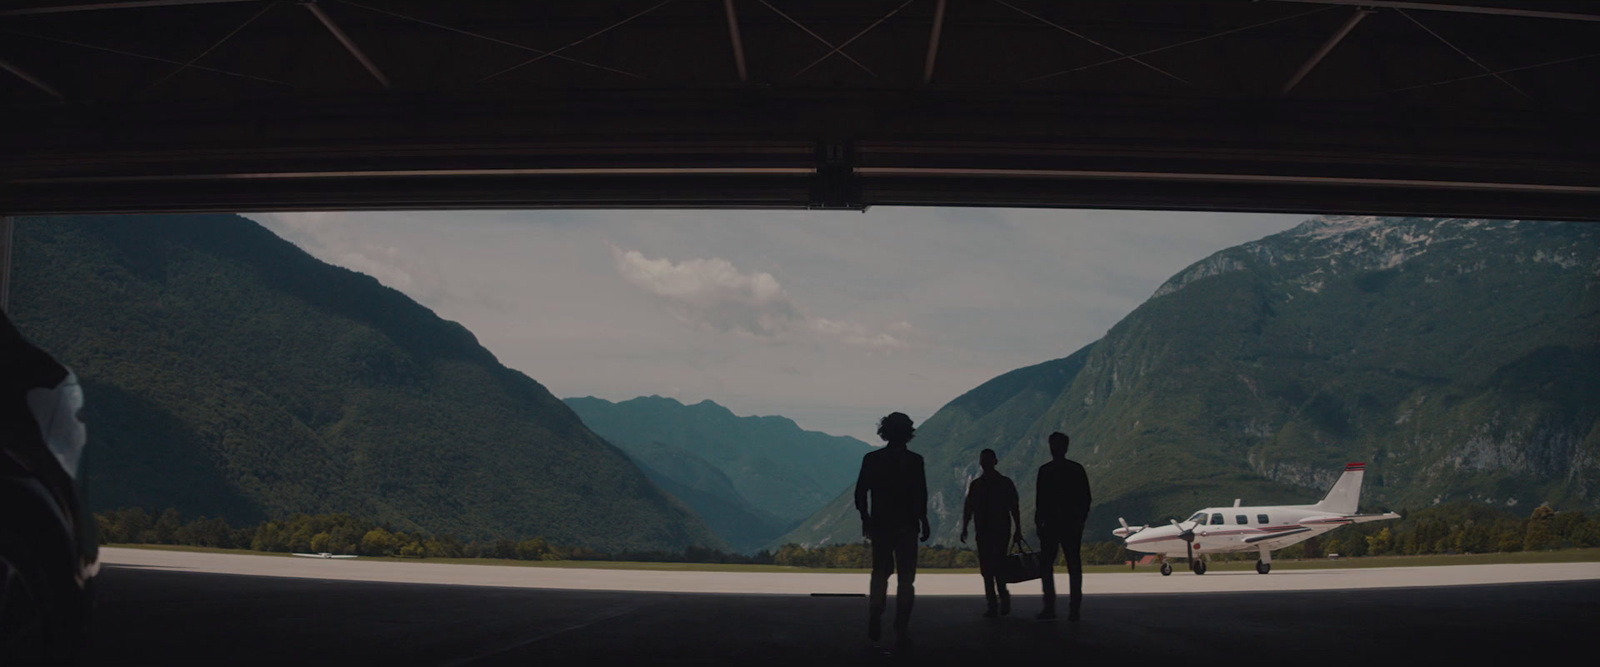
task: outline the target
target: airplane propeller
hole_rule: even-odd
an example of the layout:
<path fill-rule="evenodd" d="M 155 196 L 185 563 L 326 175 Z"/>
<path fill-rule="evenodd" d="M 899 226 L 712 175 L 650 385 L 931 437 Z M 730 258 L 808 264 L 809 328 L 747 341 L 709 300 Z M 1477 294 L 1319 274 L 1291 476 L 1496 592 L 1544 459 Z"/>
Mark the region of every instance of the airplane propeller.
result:
<path fill-rule="evenodd" d="M 1193 561 L 1193 543 L 1195 538 L 1195 534 L 1193 528 L 1185 529 L 1175 520 L 1170 520 L 1173 526 L 1179 528 L 1180 532 L 1179 536 L 1186 544 L 1186 555 L 1191 564 Z"/>

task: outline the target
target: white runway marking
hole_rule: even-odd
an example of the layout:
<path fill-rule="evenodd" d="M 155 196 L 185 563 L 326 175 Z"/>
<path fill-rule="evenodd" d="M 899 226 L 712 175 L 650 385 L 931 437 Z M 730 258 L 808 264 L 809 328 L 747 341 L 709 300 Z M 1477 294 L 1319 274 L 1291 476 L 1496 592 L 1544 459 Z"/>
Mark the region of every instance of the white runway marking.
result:
<path fill-rule="evenodd" d="M 781 573 L 685 572 L 455 564 L 364 560 L 309 559 L 118 548 L 101 548 L 101 563 L 110 566 L 130 566 L 190 572 L 357 581 L 605 591 L 808 595 L 812 593 L 865 593 L 869 581 L 866 574 L 809 572 Z M 1164 578 L 1153 569 L 1132 573 L 1085 575 L 1085 594 L 1136 594 L 1367 589 L 1588 580 L 1600 579 L 1600 563 L 1573 563 L 1299 570 L 1280 570 L 1264 576 L 1249 572 L 1213 572 L 1200 576 L 1182 570 Z M 919 595 L 982 595 L 981 579 L 975 574 L 944 574 L 919 571 L 915 585 Z M 1013 592 L 1024 595 L 1041 593 L 1038 581 L 1012 586 Z M 1065 594 L 1065 571 L 1057 571 L 1058 589 Z"/>

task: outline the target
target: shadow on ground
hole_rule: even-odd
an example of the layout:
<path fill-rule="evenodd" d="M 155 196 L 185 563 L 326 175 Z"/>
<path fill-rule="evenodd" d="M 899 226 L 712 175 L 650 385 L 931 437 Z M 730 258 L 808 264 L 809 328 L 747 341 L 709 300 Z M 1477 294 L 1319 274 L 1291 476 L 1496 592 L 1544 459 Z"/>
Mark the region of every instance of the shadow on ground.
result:
<path fill-rule="evenodd" d="M 865 598 L 595 592 L 335 581 L 185 573 L 109 566 L 102 574 L 94 629 L 80 664 L 460 665 L 647 664 L 832 665 L 867 664 L 1024 664 L 1058 660 L 1104 665 L 1153 661 L 1184 665 L 1286 661 L 1298 665 L 1503 663 L 1570 648 L 1575 656 L 1588 653 L 1588 635 L 1600 609 L 1600 581 L 1323 592 L 1089 596 L 1081 623 L 1033 621 L 1039 598 L 1019 596 L 1012 618 L 982 620 L 982 597 L 923 597 L 917 601 L 913 625 L 914 651 L 900 656 L 874 649 L 865 637 Z"/>

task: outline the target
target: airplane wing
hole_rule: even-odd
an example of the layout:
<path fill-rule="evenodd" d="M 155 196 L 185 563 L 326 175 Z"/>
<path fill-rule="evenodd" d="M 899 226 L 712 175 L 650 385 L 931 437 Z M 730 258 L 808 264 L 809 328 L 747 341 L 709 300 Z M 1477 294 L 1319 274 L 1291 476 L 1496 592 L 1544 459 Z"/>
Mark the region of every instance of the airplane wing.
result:
<path fill-rule="evenodd" d="M 1401 518 L 1399 514 L 1392 512 L 1387 512 L 1380 514 L 1331 514 L 1314 516 L 1301 519 L 1298 523 L 1303 526 L 1324 526 L 1331 525 L 1336 526 L 1370 522 L 1374 521 L 1389 520 Z"/>
<path fill-rule="evenodd" d="M 328 558 L 341 559 L 350 559 L 357 558 L 357 555 L 333 555 Z"/>
<path fill-rule="evenodd" d="M 316 558 L 322 558 L 321 554 L 299 553 L 294 553 L 290 555 L 301 557 Z"/>
<path fill-rule="evenodd" d="M 1311 532 L 1312 528 L 1302 527 L 1298 527 L 1286 526 L 1281 529 L 1265 534 L 1254 536 L 1244 539 L 1244 543 L 1249 544 L 1253 544 L 1285 537 Z"/>
<path fill-rule="evenodd" d="M 1348 515 L 1344 517 L 1352 523 L 1362 523 L 1376 521 L 1398 519 L 1402 517 L 1398 513 L 1390 512 L 1379 514 L 1368 514 Z"/>

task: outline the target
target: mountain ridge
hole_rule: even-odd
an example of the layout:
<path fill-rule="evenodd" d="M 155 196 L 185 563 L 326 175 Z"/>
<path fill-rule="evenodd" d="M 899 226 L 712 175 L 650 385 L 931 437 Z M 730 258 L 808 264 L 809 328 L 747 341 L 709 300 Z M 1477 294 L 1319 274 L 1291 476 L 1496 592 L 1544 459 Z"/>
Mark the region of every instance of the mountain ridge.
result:
<path fill-rule="evenodd" d="M 1251 503 L 1314 502 L 1347 460 L 1370 461 L 1365 504 L 1400 508 L 1460 500 L 1536 505 L 1540 500 L 1592 509 L 1600 499 L 1600 421 L 1600 227 L 1563 223 L 1327 215 L 1292 229 L 1215 253 L 1179 271 L 1083 354 L 1080 369 L 1048 401 L 1007 387 L 1004 374 L 947 405 L 926 421 L 912 447 L 927 456 L 935 540 L 954 543 L 963 484 L 975 470 L 977 450 L 989 445 L 1001 453 L 1001 470 L 1016 479 L 1030 509 L 1033 470 L 1048 457 L 1043 437 L 1059 429 L 1074 436 L 1069 456 L 1085 464 L 1096 490 L 1090 540 L 1110 529 L 1118 515 L 1142 523 L 1243 496 Z M 784 538 L 806 544 L 860 540 L 851 527 L 853 510 L 842 497 Z M 985 419 L 1013 424 L 1005 430 L 971 428 Z M 996 394 L 984 402 L 968 396 L 982 391 Z"/>
<path fill-rule="evenodd" d="M 545 537 L 558 543 L 612 550 L 681 549 L 688 546 L 724 546 L 689 509 L 660 490 L 618 449 L 587 429 L 577 415 L 529 376 L 504 366 L 466 330 L 366 275 L 320 262 L 252 221 L 232 215 L 28 217 L 17 224 L 15 322 L 29 337 L 72 366 L 84 382 L 91 441 L 91 501 L 98 510 L 122 506 L 175 507 L 190 515 L 218 515 L 243 523 L 300 512 L 346 512 L 406 529 L 470 538 Z"/>
<path fill-rule="evenodd" d="M 861 457 L 872 447 L 853 438 L 805 430 L 789 418 L 778 416 L 740 416 L 710 399 L 687 405 L 673 398 L 654 395 L 614 402 L 590 396 L 564 399 L 589 426 L 625 451 L 662 486 L 680 490 L 674 493 L 701 514 L 718 534 L 739 550 L 748 552 L 766 547 L 853 482 Z M 717 488 L 708 467 L 727 479 L 733 488 Z"/>

